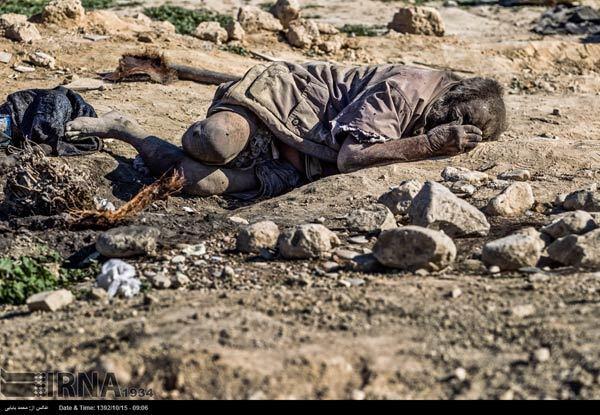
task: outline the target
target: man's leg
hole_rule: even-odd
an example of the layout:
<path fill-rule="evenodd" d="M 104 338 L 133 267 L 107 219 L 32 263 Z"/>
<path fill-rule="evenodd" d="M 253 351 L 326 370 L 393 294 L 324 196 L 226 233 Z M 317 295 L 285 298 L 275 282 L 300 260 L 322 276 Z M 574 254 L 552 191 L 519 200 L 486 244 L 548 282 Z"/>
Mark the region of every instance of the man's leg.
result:
<path fill-rule="evenodd" d="M 146 133 L 138 123 L 117 112 L 113 111 L 99 118 L 91 118 L 83 117 L 75 120 L 67 125 L 67 135 L 71 136 L 86 135 L 93 135 L 103 138 L 114 138 L 132 145 L 137 150 L 147 166 L 155 176 L 160 176 L 174 168 L 179 169 L 184 175 L 186 182 L 184 192 L 192 195 L 207 196 L 250 191 L 257 188 L 259 184 L 252 170 L 240 170 L 220 168 L 201 163 L 191 158 L 180 148 L 164 140 Z M 229 157 L 235 146 L 226 148 L 222 155 Z M 216 156 L 214 152 L 210 156 Z"/>

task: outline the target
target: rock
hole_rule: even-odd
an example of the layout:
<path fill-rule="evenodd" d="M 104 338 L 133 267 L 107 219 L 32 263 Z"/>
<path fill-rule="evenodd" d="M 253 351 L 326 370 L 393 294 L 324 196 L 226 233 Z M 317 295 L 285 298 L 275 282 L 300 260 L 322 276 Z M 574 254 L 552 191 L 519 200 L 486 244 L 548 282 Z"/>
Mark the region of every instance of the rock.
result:
<path fill-rule="evenodd" d="M 535 307 L 531 304 L 527 304 L 523 305 L 518 305 L 510 309 L 510 314 L 516 317 L 523 318 L 533 315 L 536 311 Z"/>
<path fill-rule="evenodd" d="M 331 231 L 324 226 L 319 224 L 305 224 L 297 227 L 295 229 L 289 230 L 280 235 L 277 246 L 280 254 L 283 258 L 292 259 L 304 259 L 321 257 L 326 253 L 330 252 L 332 248 L 340 244 L 340 241 L 336 234 Z"/>
<path fill-rule="evenodd" d="M 454 194 L 468 196 L 472 196 L 477 190 L 477 188 L 473 185 L 466 182 L 460 181 L 456 181 L 458 182 L 453 182 L 451 183 L 449 188 Z"/>
<path fill-rule="evenodd" d="M 221 272 L 221 277 L 223 278 L 232 279 L 236 277 L 237 276 L 235 270 L 230 266 L 224 266 Z"/>
<path fill-rule="evenodd" d="M 463 382 L 467 379 L 468 372 L 463 368 L 461 366 L 454 371 L 454 376 L 458 381 Z"/>
<path fill-rule="evenodd" d="M 320 33 L 317 25 L 313 20 L 299 19 L 290 23 L 289 28 L 286 34 L 286 37 L 290 45 L 304 49 L 309 49 L 320 40 Z"/>
<path fill-rule="evenodd" d="M 591 212 L 596 212 L 600 211 L 600 194 L 597 193 L 597 184 L 592 184 L 583 189 L 575 191 L 567 195 L 562 205 L 565 210 L 583 210 Z"/>
<path fill-rule="evenodd" d="M 156 274 L 151 280 L 152 286 L 158 289 L 167 289 L 171 287 L 172 283 L 171 279 L 166 276 L 163 274 Z"/>
<path fill-rule="evenodd" d="M 600 229 L 596 229 L 583 235 L 571 235 L 555 240 L 548 248 L 548 253 L 550 258 L 562 264 L 567 265 L 588 268 L 596 268 L 600 266 Z"/>
<path fill-rule="evenodd" d="M 343 41 L 337 36 L 329 40 L 324 41 L 320 41 L 317 45 L 319 49 L 325 53 L 330 54 L 336 54 L 341 50 L 343 46 Z"/>
<path fill-rule="evenodd" d="M 531 356 L 531 360 L 537 363 L 542 363 L 548 361 L 550 358 L 550 350 L 547 348 L 539 348 L 533 352 Z"/>
<path fill-rule="evenodd" d="M 42 292 L 31 296 L 25 301 L 30 311 L 48 311 L 53 312 L 68 305 L 73 302 L 74 298 L 73 294 L 69 290 L 61 289 L 59 290 Z"/>
<path fill-rule="evenodd" d="M 188 276 L 180 272 L 177 272 L 175 276 L 174 276 L 172 280 L 172 284 L 175 288 L 179 288 L 186 287 L 191 282 Z"/>
<path fill-rule="evenodd" d="M 461 296 L 462 294 L 462 290 L 459 288 L 455 288 L 449 293 L 449 297 L 452 298 L 457 298 Z"/>
<path fill-rule="evenodd" d="M 105 84 L 103 80 L 90 78 L 78 78 L 67 84 L 63 86 L 77 92 L 84 92 L 97 90 L 101 90 L 105 88 Z"/>
<path fill-rule="evenodd" d="M 7 27 L 4 32 L 4 36 L 9 39 L 25 43 L 31 43 L 38 40 L 42 39 L 41 35 L 35 25 L 31 23 L 26 21 L 27 22 L 14 24 Z"/>
<path fill-rule="evenodd" d="M 301 8 L 297 0 L 279 0 L 271 7 L 270 11 L 273 15 L 279 19 L 284 28 L 289 28 L 289 23 L 300 18 L 301 12 Z"/>
<path fill-rule="evenodd" d="M 514 234 L 486 243 L 483 248 L 482 253 L 482 258 L 485 264 L 489 266 L 496 265 L 502 270 L 516 270 L 522 267 L 532 267 L 537 264 L 542 254 L 545 244 L 539 232 L 532 228 L 526 228 Z"/>
<path fill-rule="evenodd" d="M 389 267 L 410 270 L 422 268 L 429 270 L 440 270 L 453 263 L 456 257 L 456 247 L 452 240 L 443 232 L 416 226 L 407 226 L 385 231 L 381 233 L 373 249 L 373 254 L 382 265 Z"/>
<path fill-rule="evenodd" d="M 339 30 L 333 25 L 328 23 L 322 22 L 317 22 L 317 27 L 319 31 L 320 34 L 329 35 L 334 35 L 339 33 Z"/>
<path fill-rule="evenodd" d="M 84 39 L 89 40 L 93 42 L 97 42 L 110 39 L 110 36 L 102 35 L 89 34 L 85 34 L 83 37 Z"/>
<path fill-rule="evenodd" d="M 244 6 L 239 9 L 237 19 L 238 21 L 247 33 L 256 33 L 262 30 L 278 32 L 284 29 L 280 21 L 271 14 L 257 7 L 251 6 Z"/>
<path fill-rule="evenodd" d="M 445 27 L 441 16 L 438 11 L 430 7 L 403 7 L 394 16 L 392 22 L 388 23 L 388 28 L 400 33 L 427 35 L 443 36 L 445 32 Z"/>
<path fill-rule="evenodd" d="M 413 200 L 408 213 L 412 224 L 442 230 L 448 235 L 452 237 L 457 236 L 477 235 L 484 236 L 488 234 L 490 227 L 484 214 L 475 207 L 455 195 L 448 189 L 442 185 L 428 180 L 424 185 L 421 190 Z"/>
<path fill-rule="evenodd" d="M 444 7 L 457 7 L 460 5 L 454 0 L 445 0 L 443 4 Z"/>
<path fill-rule="evenodd" d="M 228 34 L 228 40 L 231 41 L 243 41 L 245 38 L 246 33 L 244 29 L 240 23 L 236 21 L 231 21 L 226 25 L 226 30 Z"/>
<path fill-rule="evenodd" d="M 598 226 L 592 216 L 587 212 L 579 210 L 564 215 L 550 224 L 542 228 L 541 231 L 549 235 L 555 239 L 561 238 L 568 235 L 573 234 L 581 235 L 598 228 Z"/>
<path fill-rule="evenodd" d="M 108 299 L 108 294 L 106 290 L 102 288 L 98 287 L 95 287 L 91 289 L 90 294 L 90 298 L 96 301 L 103 301 Z"/>
<path fill-rule="evenodd" d="M 236 216 L 232 216 L 228 218 L 230 222 L 240 225 L 249 225 L 249 221 L 244 218 Z"/>
<path fill-rule="evenodd" d="M 177 255 L 173 257 L 170 260 L 172 264 L 182 264 L 186 262 L 186 257 L 183 255 Z"/>
<path fill-rule="evenodd" d="M 28 22 L 28 18 L 26 15 L 10 13 L 0 15 L 0 31 L 3 35 L 5 30 L 12 26 L 23 24 Z"/>
<path fill-rule="evenodd" d="M 480 273 L 484 272 L 486 269 L 482 261 L 475 259 L 466 259 L 461 264 L 464 269 L 469 272 Z"/>
<path fill-rule="evenodd" d="M 331 272 L 333 272 L 338 270 L 342 267 L 337 262 L 329 261 L 328 261 L 322 264 L 322 266 L 323 270 L 328 273 Z"/>
<path fill-rule="evenodd" d="M 45 7 L 42 13 L 42 22 L 49 24 L 58 24 L 63 25 L 66 23 L 81 23 L 85 18 L 85 10 L 80 0 L 51 0 Z"/>
<path fill-rule="evenodd" d="M 249 253 L 259 253 L 261 249 L 272 249 L 276 247 L 280 232 L 278 227 L 273 221 L 263 221 L 251 225 L 241 230 L 237 236 L 236 247 L 238 251 Z"/>
<path fill-rule="evenodd" d="M 21 65 L 17 65 L 12 68 L 17 72 L 22 73 L 30 73 L 35 72 L 35 68 L 27 66 Z"/>
<path fill-rule="evenodd" d="M 487 173 L 475 171 L 460 167 L 453 167 L 449 166 L 444 169 L 441 174 L 444 180 L 452 182 L 463 182 L 474 185 L 480 185 L 485 183 L 491 180 L 491 177 Z"/>
<path fill-rule="evenodd" d="M 361 235 L 357 236 L 355 236 L 348 238 L 348 242 L 352 244 L 363 245 L 363 244 L 367 244 L 369 241 L 365 236 Z"/>
<path fill-rule="evenodd" d="M 361 254 L 355 251 L 350 250 L 341 248 L 339 248 L 334 251 L 334 255 L 342 259 L 349 260 L 353 260 L 353 259 Z"/>
<path fill-rule="evenodd" d="M 521 181 L 529 181 L 531 178 L 531 174 L 529 170 L 523 169 L 514 169 L 502 173 L 498 175 L 498 179 L 504 180 Z"/>
<path fill-rule="evenodd" d="M 102 356 L 99 357 L 93 370 L 94 372 L 98 373 L 99 379 L 102 379 L 109 374 L 114 375 L 119 386 L 124 387 L 128 385 L 131 381 L 131 368 L 127 362 L 116 356 Z"/>
<path fill-rule="evenodd" d="M 154 227 L 144 226 L 126 226 L 112 229 L 105 232 L 99 235 L 96 242 L 96 248 L 99 253 L 108 258 L 124 258 L 139 255 L 147 255 L 152 253 L 156 250 L 157 239 L 160 235 L 160 231 Z"/>
<path fill-rule="evenodd" d="M 211 21 L 209 22 L 203 22 L 198 25 L 194 32 L 194 36 L 200 39 L 210 41 L 219 44 L 223 43 L 227 41 L 229 36 L 227 30 L 222 27 L 218 22 Z"/>
<path fill-rule="evenodd" d="M 4 52 L 0 52 L 0 63 L 6 64 L 10 63 L 11 60 L 13 55 L 9 53 Z"/>
<path fill-rule="evenodd" d="M 378 260 L 377 260 L 373 254 L 363 254 L 365 255 L 360 255 L 353 258 L 352 263 L 353 269 L 357 271 L 364 272 L 376 272 L 381 270 L 382 266 Z"/>
<path fill-rule="evenodd" d="M 533 207 L 535 201 L 532 189 L 528 183 L 520 182 L 516 182 L 507 187 L 501 194 L 491 199 L 487 207 L 487 212 L 492 215 L 498 216 L 509 217 L 519 216 L 523 214 L 528 210 Z"/>
<path fill-rule="evenodd" d="M 489 266 L 488 272 L 491 274 L 497 274 L 501 272 L 500 266 L 494 265 L 490 267 Z"/>
<path fill-rule="evenodd" d="M 346 228 L 351 232 L 366 233 L 378 233 L 384 230 L 391 229 L 397 227 L 395 218 L 391 211 L 385 206 L 376 204 L 368 210 L 364 209 L 361 209 L 351 212 L 348 216 L 345 221 Z"/>
<path fill-rule="evenodd" d="M 398 187 L 393 188 L 379 197 L 378 202 L 386 206 L 394 215 L 403 215 L 407 213 L 412 201 L 422 188 L 423 183 L 417 180 L 411 180 L 407 181 L 403 181 Z"/>
<path fill-rule="evenodd" d="M 191 257 L 197 257 L 205 255 L 207 251 L 206 246 L 204 243 L 199 243 L 201 244 L 191 245 L 186 246 L 182 249 L 182 253 L 186 256 Z"/>
<path fill-rule="evenodd" d="M 54 69 L 56 65 L 56 59 L 48 54 L 41 52 L 36 52 L 29 55 L 29 61 L 35 66 L 43 67 L 51 69 Z"/>

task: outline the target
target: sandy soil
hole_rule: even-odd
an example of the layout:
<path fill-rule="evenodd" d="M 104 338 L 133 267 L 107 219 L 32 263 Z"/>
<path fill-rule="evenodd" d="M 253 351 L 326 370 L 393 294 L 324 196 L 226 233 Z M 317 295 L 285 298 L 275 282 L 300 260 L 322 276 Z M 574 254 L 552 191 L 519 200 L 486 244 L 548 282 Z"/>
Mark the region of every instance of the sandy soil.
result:
<path fill-rule="evenodd" d="M 563 268 L 535 274 L 505 273 L 494 276 L 462 266 L 464 259 L 476 257 L 486 240 L 506 235 L 520 226 L 545 224 L 551 219 L 539 212 L 512 220 L 494 220 L 490 237 L 458 240 L 459 258 L 456 266 L 436 275 L 421 276 L 391 271 L 366 274 L 346 269 L 333 276 L 319 276 L 320 261 L 299 262 L 253 258 L 233 252 L 237 226 L 226 219 L 234 214 L 252 221 L 268 218 L 285 227 L 321 218 L 345 240 L 350 234 L 339 225 L 341 216 L 371 203 L 391 186 L 412 178 L 440 180 L 440 170 L 449 165 L 477 168 L 493 166 L 487 173 L 499 173 L 511 167 L 529 168 L 540 212 L 556 195 L 598 181 L 600 162 L 600 45 L 582 43 L 578 37 L 541 37 L 528 31 L 543 8 L 443 8 L 436 2 L 449 32 L 443 39 L 417 36 L 386 36 L 357 39 L 357 50 L 320 58 L 350 64 L 402 63 L 437 66 L 496 78 L 506 87 L 511 126 L 499 142 L 486 143 L 467 155 L 372 169 L 322 180 L 274 199 L 242 207 L 222 198 L 195 199 L 178 197 L 155 205 L 133 222 L 159 226 L 163 234 L 158 255 L 133 261 L 141 272 L 175 269 L 169 259 L 181 251 L 177 244 L 207 242 L 206 264 L 187 263 L 183 269 L 193 282 L 186 290 L 154 290 L 130 300 L 117 300 L 108 305 L 80 297 L 73 305 L 54 313 L 27 313 L 26 307 L 0 306 L 0 365 L 8 370 L 55 370 L 86 371 L 103 355 L 116 361 L 129 385 L 152 389 L 160 398 L 600 398 L 600 275 Z M 114 108 L 130 114 L 151 131 L 176 143 L 189 124 L 203 117 L 216 88 L 185 82 L 166 85 L 135 83 L 112 85 L 108 90 L 83 93 L 101 114 Z M 0 96 L 23 88 L 53 87 L 63 82 L 66 70 L 86 78 L 113 69 L 122 53 L 148 47 L 127 35 L 100 42 L 85 41 L 79 33 L 46 29 L 43 41 L 27 46 L 0 39 L 0 48 L 22 58 L 36 49 L 54 55 L 63 71 L 38 70 L 31 74 L 17 74 L 7 65 L 0 65 Z M 0 232 L 0 248 L 6 254 L 30 250 L 41 243 L 53 246 L 66 257 L 84 258 L 92 252 L 96 232 L 40 228 L 40 220 L 18 220 Z M 133 150 L 119 143 L 109 142 L 109 152 L 68 161 L 95 172 L 99 195 L 120 203 L 135 194 L 144 182 L 131 168 Z M 181 35 L 156 40 L 154 44 L 177 62 L 240 74 L 259 61 L 219 50 L 213 44 Z M 379 24 L 390 20 L 399 2 L 310 0 L 306 14 L 339 25 L 346 23 Z M 246 46 L 250 49 L 301 62 L 312 58 L 271 36 L 253 36 Z M 206 4 L 227 13 L 242 1 L 176 1 L 184 5 Z M 469 200 L 479 207 L 499 191 L 483 188 Z M 509 312 L 518 305 L 534 305 L 534 314 L 518 318 Z M 530 355 L 542 346 L 550 350 L 550 360 L 537 363 Z M 226 264 L 236 269 L 234 278 L 215 277 Z M 346 288 L 341 279 L 362 278 L 364 285 Z M 448 295 L 455 287 L 463 291 L 457 299 Z M 94 281 L 84 281 L 77 289 L 88 290 Z M 466 371 L 466 376 L 455 376 L 459 367 Z M 555 108 L 560 110 L 561 117 L 550 116 Z"/>

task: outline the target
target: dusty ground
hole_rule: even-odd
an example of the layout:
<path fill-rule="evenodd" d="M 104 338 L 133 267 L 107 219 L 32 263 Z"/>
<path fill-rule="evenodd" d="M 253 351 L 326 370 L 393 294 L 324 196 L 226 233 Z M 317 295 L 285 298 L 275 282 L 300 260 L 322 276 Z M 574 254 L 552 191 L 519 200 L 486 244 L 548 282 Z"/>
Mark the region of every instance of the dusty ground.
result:
<path fill-rule="evenodd" d="M 44 314 L 28 314 L 25 307 L 0 306 L 0 366 L 10 370 L 88 370 L 101 355 L 114 357 L 133 386 L 153 389 L 157 397 L 180 398 L 600 398 L 600 273 L 581 273 L 565 268 L 536 274 L 506 273 L 494 276 L 460 266 L 463 259 L 476 257 L 485 239 L 460 240 L 458 265 L 438 275 L 420 276 L 392 272 L 366 274 L 343 269 L 335 276 L 320 276 L 320 262 L 289 262 L 251 258 L 232 252 L 237 227 L 226 219 L 234 214 L 252 221 L 268 217 L 284 227 L 321 218 L 345 240 L 348 233 L 339 227 L 339 217 L 370 203 L 389 187 L 409 178 L 440 179 L 440 171 L 449 164 L 475 168 L 495 166 L 487 172 L 498 173 L 510 167 L 528 168 L 535 176 L 531 183 L 539 203 L 551 202 L 557 194 L 597 181 L 600 164 L 600 45 L 583 43 L 576 37 L 539 37 L 528 30 L 543 8 L 439 8 L 447 25 L 448 37 L 432 38 L 415 36 L 358 38 L 358 50 L 322 58 L 351 64 L 392 62 L 435 65 L 496 78 L 506 86 L 511 126 L 499 142 L 489 143 L 464 156 L 379 168 L 326 179 L 269 201 L 241 207 L 221 198 L 199 199 L 177 198 L 155 205 L 133 223 L 155 224 L 164 232 L 159 255 L 134 261 L 140 271 L 175 270 L 168 260 L 179 252 L 177 244 L 208 242 L 207 262 L 187 263 L 182 270 L 193 280 L 189 290 L 149 290 L 150 302 L 140 297 L 106 304 L 81 298 L 65 310 Z M 108 90 L 83 94 L 101 113 L 115 108 L 134 116 L 149 130 L 176 142 L 188 125 L 204 115 L 215 88 L 179 81 L 169 86 L 135 83 L 114 85 Z M 23 57 L 25 52 L 41 50 L 57 57 L 59 66 L 83 77 L 113 69 L 122 53 L 147 47 L 130 37 L 93 43 L 82 39 L 79 33 L 47 32 L 44 40 L 28 47 L 0 39 L 0 48 Z M 39 220 L 21 220 L 3 224 L 0 246 L 4 253 L 26 252 L 39 244 L 53 246 L 66 257 L 83 258 L 92 253 L 95 231 L 48 230 Z M 69 161 L 96 173 L 99 194 L 121 204 L 137 191 L 144 180 L 131 174 L 132 150 L 113 141 L 109 152 Z M 257 61 L 219 50 L 211 44 L 187 37 L 173 36 L 154 43 L 176 61 L 241 74 Z M 308 14 L 334 24 L 389 22 L 398 2 L 310 0 Z M 0 65 L 0 96 L 24 88 L 57 86 L 66 77 L 63 72 L 43 70 L 19 76 L 7 65 Z M 273 37 L 253 37 L 246 47 L 296 61 L 312 59 Z M 549 219 L 538 213 L 511 221 L 495 221 L 489 238 L 500 237 L 523 225 L 548 223 Z M 180 1 L 181 5 L 206 4 L 226 12 L 242 1 Z M 534 305 L 535 314 L 520 319 L 509 312 L 515 305 Z M 537 364 L 529 356 L 541 346 L 551 351 L 550 360 Z M 498 191 L 486 189 L 475 194 L 471 202 L 480 207 Z M 341 279 L 363 278 L 365 285 L 348 288 L 339 283 Z M 236 270 L 235 278 L 215 277 L 226 264 Z M 458 367 L 467 370 L 464 380 L 454 376 Z M 447 295 L 457 287 L 463 292 L 457 299 Z M 84 281 L 78 289 L 89 289 L 93 281 Z M 557 107 L 561 117 L 549 115 Z M 196 213 L 185 213 L 185 205 Z"/>

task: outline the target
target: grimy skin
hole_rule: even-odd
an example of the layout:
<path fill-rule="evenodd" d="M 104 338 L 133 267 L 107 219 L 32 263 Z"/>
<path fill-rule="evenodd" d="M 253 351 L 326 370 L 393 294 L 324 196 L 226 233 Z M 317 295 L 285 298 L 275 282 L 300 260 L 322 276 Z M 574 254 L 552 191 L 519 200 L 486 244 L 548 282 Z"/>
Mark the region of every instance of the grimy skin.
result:
<path fill-rule="evenodd" d="M 102 138 L 114 138 L 132 145 L 138 152 L 153 175 L 158 176 L 176 168 L 185 176 L 184 192 L 191 195 L 203 196 L 220 195 L 248 191 L 258 188 L 259 184 L 252 170 L 236 170 L 222 167 L 235 158 L 245 147 L 256 128 L 256 121 L 233 112 L 225 111 L 216 113 L 205 119 L 192 125 L 182 138 L 182 148 L 144 131 L 139 124 L 118 112 L 114 111 L 99 118 L 78 118 L 67 125 L 67 136 L 93 135 Z M 454 155 L 473 149 L 482 141 L 482 130 L 472 125 L 453 124 L 427 125 L 428 130 L 426 134 L 375 144 L 361 144 L 351 136 L 346 138 L 338 155 L 337 165 L 339 172 L 346 173 L 365 168 L 401 162 L 422 160 L 433 156 Z M 278 141 L 278 148 L 283 157 L 299 170 L 304 171 L 300 153 Z M 474 124 L 485 125 L 486 120 L 476 118 L 490 116 L 471 107 L 453 109 L 458 113 L 468 111 Z"/>

